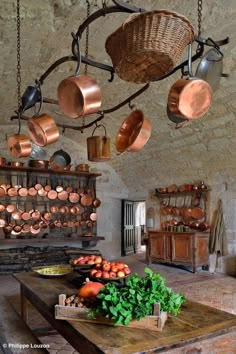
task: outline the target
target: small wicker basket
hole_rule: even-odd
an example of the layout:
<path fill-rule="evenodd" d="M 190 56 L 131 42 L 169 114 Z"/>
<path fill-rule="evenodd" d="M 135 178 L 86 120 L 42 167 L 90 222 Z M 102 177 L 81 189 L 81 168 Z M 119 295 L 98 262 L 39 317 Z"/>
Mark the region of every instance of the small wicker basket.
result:
<path fill-rule="evenodd" d="M 177 63 L 184 49 L 189 43 L 193 41 L 194 35 L 194 28 L 187 18 L 175 12 L 164 10 L 155 10 L 137 14 L 130 15 L 124 23 L 114 32 L 108 37 L 105 44 L 106 50 L 111 58 L 115 71 L 120 78 L 126 81 L 137 83 L 144 83 L 157 80 L 172 70 Z"/>

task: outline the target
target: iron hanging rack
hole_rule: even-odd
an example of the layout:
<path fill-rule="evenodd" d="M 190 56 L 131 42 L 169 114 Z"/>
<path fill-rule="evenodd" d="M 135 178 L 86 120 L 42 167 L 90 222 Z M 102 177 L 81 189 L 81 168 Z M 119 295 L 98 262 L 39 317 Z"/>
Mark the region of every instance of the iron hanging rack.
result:
<path fill-rule="evenodd" d="M 37 83 L 43 84 L 47 77 L 59 66 L 64 63 L 71 61 L 77 62 L 76 49 L 76 38 L 81 38 L 84 31 L 90 24 L 99 18 L 108 14 L 117 12 L 128 13 L 136 13 L 145 12 L 145 9 L 134 7 L 119 0 L 112 0 L 115 5 L 111 6 L 104 6 L 90 15 L 79 27 L 72 41 L 72 55 L 65 56 L 56 60 L 41 76 L 36 82 L 35 90 L 38 92 Z M 99 117 L 95 118 L 92 122 L 82 126 L 75 126 L 64 124 L 56 124 L 60 127 L 65 127 L 66 129 L 70 129 L 82 131 L 87 128 L 91 127 L 91 126 L 104 118 L 104 114 L 111 113 L 119 109 L 140 95 L 150 87 L 150 82 L 145 85 L 123 101 L 113 107 L 99 111 L 98 110 Z M 229 43 L 229 37 L 222 40 L 214 41 L 214 43 L 208 39 L 201 38 L 198 36 L 194 39 L 198 44 L 198 50 L 192 57 L 192 63 L 202 56 L 205 46 L 222 46 Z M 10 120 L 18 119 L 18 111 L 20 110 L 21 114 L 20 119 L 27 121 L 30 117 L 23 115 L 25 111 L 33 106 L 41 100 L 45 103 L 54 104 L 58 105 L 58 101 L 55 99 L 45 97 L 41 97 L 40 94 L 36 94 L 29 107 L 26 108 L 21 105 L 20 109 L 16 112 L 17 116 L 12 116 Z M 84 56 L 81 56 L 81 62 L 99 69 L 110 72 L 111 78 L 107 81 L 111 82 L 113 79 L 115 71 L 113 67 L 102 63 L 97 62 Z M 165 75 L 152 82 L 160 81 L 170 76 L 179 70 L 182 70 L 187 64 L 189 60 L 186 60 L 178 65 Z M 23 94 L 21 102 L 25 96 Z"/>

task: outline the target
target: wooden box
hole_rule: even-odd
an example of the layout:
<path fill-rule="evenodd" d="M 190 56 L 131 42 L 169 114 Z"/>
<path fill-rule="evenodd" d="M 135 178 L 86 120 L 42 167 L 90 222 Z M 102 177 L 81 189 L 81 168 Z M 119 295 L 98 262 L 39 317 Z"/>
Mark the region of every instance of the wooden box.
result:
<path fill-rule="evenodd" d="M 100 324 L 104 325 L 110 325 L 114 326 L 113 322 L 109 319 L 105 318 L 96 313 L 96 318 L 89 318 L 88 315 L 89 309 L 85 307 L 66 306 L 60 303 L 65 303 L 60 299 L 65 299 L 65 295 L 61 294 L 59 297 L 59 304 L 55 306 L 55 318 L 61 320 L 66 320 L 81 321 Z M 132 320 L 127 327 L 131 328 L 148 329 L 154 331 L 162 331 L 163 328 L 167 319 L 167 312 L 160 312 L 160 306 L 157 302 L 155 305 L 154 311 L 155 315 L 147 316 L 138 321 L 139 320 Z"/>

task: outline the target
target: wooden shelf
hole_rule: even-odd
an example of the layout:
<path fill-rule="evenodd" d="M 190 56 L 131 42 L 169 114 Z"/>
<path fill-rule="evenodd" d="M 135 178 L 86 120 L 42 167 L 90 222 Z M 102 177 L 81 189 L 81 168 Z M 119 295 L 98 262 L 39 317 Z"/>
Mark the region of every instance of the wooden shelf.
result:
<path fill-rule="evenodd" d="M 80 172 L 76 171 L 61 171 L 50 169 L 35 168 L 29 167 L 24 167 L 4 166 L 0 166 L 0 170 L 18 172 L 22 172 L 35 173 L 33 172 L 45 174 L 60 175 L 77 176 L 92 177 L 96 177 L 101 176 L 101 173 Z"/>
<path fill-rule="evenodd" d="M 177 196 L 193 195 L 200 194 L 205 194 L 210 191 L 212 190 L 208 188 L 208 189 L 195 190 L 189 191 L 178 192 L 168 193 L 160 193 L 156 192 L 155 196 L 159 198 L 165 198 Z"/>
<path fill-rule="evenodd" d="M 101 236 L 78 236 L 76 237 L 52 238 L 28 238 L 22 239 L 18 238 L 12 239 L 0 239 L 0 245 L 13 244 L 19 244 L 44 243 L 73 242 L 78 241 L 87 242 L 105 240 L 105 237 Z"/>

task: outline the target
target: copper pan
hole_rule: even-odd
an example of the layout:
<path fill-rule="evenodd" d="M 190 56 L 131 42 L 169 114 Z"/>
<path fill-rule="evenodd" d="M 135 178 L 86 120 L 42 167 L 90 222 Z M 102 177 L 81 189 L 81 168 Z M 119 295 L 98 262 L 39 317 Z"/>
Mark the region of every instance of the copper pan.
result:
<path fill-rule="evenodd" d="M 0 228 L 1 228 L 5 227 L 6 223 L 6 221 L 2 218 L 0 218 Z"/>
<path fill-rule="evenodd" d="M 183 78 L 174 83 L 169 92 L 168 99 L 168 107 L 171 113 L 176 115 L 181 118 L 190 119 L 194 119 L 199 118 L 205 114 L 208 110 L 212 102 L 212 90 L 209 84 L 204 80 L 193 77 L 192 72 L 192 44 L 189 44 L 188 59 L 188 66 L 189 78 L 187 79 Z"/>
<path fill-rule="evenodd" d="M 87 229 L 88 228 L 92 228 L 93 226 L 93 222 L 89 220 L 86 222 Z"/>
<path fill-rule="evenodd" d="M 21 216 L 21 219 L 25 221 L 27 221 L 31 219 L 31 216 L 29 212 L 25 211 L 24 211 Z"/>
<path fill-rule="evenodd" d="M 85 194 L 81 197 L 80 204 L 83 206 L 88 206 L 92 205 L 93 201 L 93 199 L 91 195 L 89 194 Z"/>
<path fill-rule="evenodd" d="M 62 201 L 64 201 L 68 199 L 68 194 L 66 190 L 62 190 L 62 191 L 58 193 L 58 199 Z"/>
<path fill-rule="evenodd" d="M 37 191 L 34 187 L 30 187 L 28 190 L 28 195 L 31 196 L 36 196 L 37 195 Z"/>
<path fill-rule="evenodd" d="M 70 213 L 73 215 L 77 215 L 79 213 L 80 209 L 78 206 L 72 206 L 70 209 Z"/>
<path fill-rule="evenodd" d="M 58 140 L 59 136 L 59 131 L 57 126 L 53 118 L 46 114 L 41 114 L 40 116 L 31 118 L 27 121 L 28 128 L 29 134 L 31 138 L 35 144 L 42 147 L 47 145 L 53 143 Z"/>
<path fill-rule="evenodd" d="M 90 220 L 92 221 L 96 221 L 97 219 L 97 214 L 95 213 L 91 213 L 90 216 Z"/>
<path fill-rule="evenodd" d="M 30 214 L 32 219 L 35 221 L 39 220 L 41 216 L 41 215 L 40 211 L 36 209 L 33 209 L 29 211 Z"/>
<path fill-rule="evenodd" d="M 21 225 L 15 224 L 13 227 L 12 233 L 15 235 L 19 235 L 22 231 L 22 229 Z"/>
<path fill-rule="evenodd" d="M 78 203 L 80 198 L 79 194 L 75 192 L 71 192 L 73 193 L 70 193 L 68 198 L 71 203 Z"/>
<path fill-rule="evenodd" d="M 3 228 L 4 233 L 9 234 L 7 233 L 11 233 L 11 232 L 13 228 L 14 227 L 10 224 L 6 224 Z"/>
<path fill-rule="evenodd" d="M 20 187 L 22 188 L 19 188 L 17 192 L 20 197 L 26 197 L 28 194 L 28 189 L 24 187 Z"/>
<path fill-rule="evenodd" d="M 59 208 L 59 211 L 61 214 L 65 214 L 64 215 L 69 213 L 69 208 L 66 206 L 64 205 Z"/>
<path fill-rule="evenodd" d="M 0 213 L 5 211 L 6 208 L 4 204 L 0 204 Z"/>
<path fill-rule="evenodd" d="M 17 135 L 10 136 L 8 139 L 8 149 L 11 155 L 15 158 L 25 157 L 29 156 L 32 150 L 32 146 L 30 141 L 26 135 L 22 134 L 15 134 Z"/>
<path fill-rule="evenodd" d="M 46 197 L 48 193 L 43 187 L 37 191 L 38 195 L 42 197 Z"/>
<path fill-rule="evenodd" d="M 5 195 L 6 193 L 4 188 L 0 187 L 0 197 L 6 196 Z"/>
<path fill-rule="evenodd" d="M 198 207 L 194 207 L 196 208 L 192 208 L 192 213 L 191 211 L 192 218 L 196 219 L 199 220 L 197 219 L 202 219 L 204 216 L 205 212 L 202 208 Z"/>
<path fill-rule="evenodd" d="M 48 225 L 50 229 L 54 229 L 56 227 L 55 222 L 50 222 Z"/>
<path fill-rule="evenodd" d="M 3 188 L 5 190 L 5 194 L 7 194 L 7 191 L 10 187 L 11 189 L 11 184 L 5 183 L 4 183 L 0 185 L 0 188 Z"/>
<path fill-rule="evenodd" d="M 29 233 L 30 231 L 30 225 L 26 223 L 22 225 L 22 233 Z"/>
<path fill-rule="evenodd" d="M 15 210 L 15 206 L 12 204 L 8 204 L 6 207 L 6 211 L 9 213 L 11 213 Z"/>
<path fill-rule="evenodd" d="M 51 213 L 54 214 L 58 213 L 59 211 L 59 210 L 58 206 L 54 205 L 52 205 L 50 209 Z"/>
<path fill-rule="evenodd" d="M 48 226 L 47 222 L 46 222 L 43 220 L 42 219 L 39 223 L 40 228 L 43 229 L 44 229 L 48 228 Z"/>
<path fill-rule="evenodd" d="M 51 200 L 55 200 L 57 198 L 58 194 L 55 190 L 52 189 L 48 192 L 47 197 Z"/>
<path fill-rule="evenodd" d="M 23 211 L 19 209 L 16 209 L 16 210 L 12 212 L 11 217 L 15 220 L 20 220 L 22 215 Z"/>
<path fill-rule="evenodd" d="M 143 112 L 139 110 L 135 110 L 125 119 L 120 127 L 116 137 L 115 145 L 117 151 L 121 153 L 125 151 L 136 152 L 142 149 L 149 139 L 152 131 L 152 126 L 149 120 L 144 116 Z"/>
<path fill-rule="evenodd" d="M 73 188 L 69 186 L 66 188 L 66 191 L 68 194 L 72 192 L 73 192 Z"/>
<path fill-rule="evenodd" d="M 32 225 L 31 224 L 30 231 L 32 234 L 38 234 L 40 231 L 41 230 L 39 225 L 40 224 L 36 223 Z"/>

